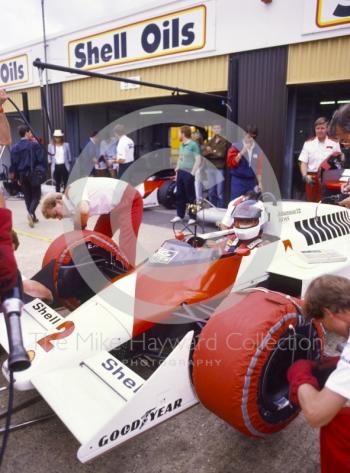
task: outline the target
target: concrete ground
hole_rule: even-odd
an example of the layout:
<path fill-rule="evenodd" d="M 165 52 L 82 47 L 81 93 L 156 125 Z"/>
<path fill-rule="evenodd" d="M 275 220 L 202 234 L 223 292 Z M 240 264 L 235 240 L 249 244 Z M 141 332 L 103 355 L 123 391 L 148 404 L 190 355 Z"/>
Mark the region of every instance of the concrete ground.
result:
<path fill-rule="evenodd" d="M 245 437 L 198 404 L 193 408 L 129 441 L 121 446 L 99 457 L 89 464 L 80 464 L 76 458 L 76 454 L 79 444 L 57 417 L 47 422 L 11 433 L 2 469 L 3 473 L 22 471 L 29 473 L 62 473 L 68 471 L 87 473 L 92 472 L 121 472 L 125 473 L 142 472 L 166 473 L 175 472 L 187 473 L 193 471 L 200 473 L 248 473 L 252 472 L 267 473 L 315 473 L 319 471 L 319 459 L 318 432 L 308 426 L 302 416 L 293 421 L 286 429 L 264 440 L 253 440 Z M 50 241 L 61 233 L 63 228 L 61 222 L 40 220 L 33 230 L 27 224 L 23 201 L 8 200 L 8 206 L 13 212 L 14 227 L 18 230 L 21 244 L 17 252 L 17 260 L 22 273 L 29 277 L 40 269 L 41 261 Z M 164 239 L 173 235 L 169 221 L 174 212 L 160 209 L 145 211 L 140 237 L 143 249 L 138 252 L 138 261 L 157 248 Z M 13 415 L 12 423 L 30 419 L 34 416 L 51 412 L 44 400 L 23 412 Z M 15 393 L 15 404 L 36 395 L 34 391 L 24 393 Z M 0 393 L 0 411 L 6 410 L 7 394 Z M 0 385 L 6 384 L 1 375 Z"/>

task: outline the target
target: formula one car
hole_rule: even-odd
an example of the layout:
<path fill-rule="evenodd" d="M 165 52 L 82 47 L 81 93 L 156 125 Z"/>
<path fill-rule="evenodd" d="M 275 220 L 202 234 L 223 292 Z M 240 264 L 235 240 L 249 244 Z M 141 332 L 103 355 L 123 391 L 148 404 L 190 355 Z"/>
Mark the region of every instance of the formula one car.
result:
<path fill-rule="evenodd" d="M 61 237 L 52 244 L 45 257 L 43 271 L 50 271 L 56 300 L 67 301 L 73 311 L 64 318 L 56 310 L 37 299 L 25 305 L 22 317 L 24 343 L 32 360 L 31 368 L 15 374 L 15 387 L 20 390 L 36 389 L 79 441 L 78 459 L 85 462 L 162 422 L 199 402 L 237 429 L 249 436 L 259 438 L 281 430 L 298 414 L 298 409 L 289 402 L 286 372 L 291 363 L 300 358 L 318 359 L 322 353 L 322 333 L 317 322 L 306 323 L 301 314 L 300 301 L 311 279 L 326 272 L 350 276 L 350 267 L 347 257 L 350 229 L 350 212 L 333 205 L 287 201 L 264 203 L 268 219 L 258 245 L 241 246 L 230 230 L 199 234 L 181 235 L 182 240 L 168 240 L 147 260 L 136 268 L 128 267 L 114 242 L 102 235 L 91 232 L 73 232 L 66 238 Z M 3 325 L 0 329 L 0 345 L 9 350 Z M 90 292 L 97 280 L 104 286 L 95 296 Z M 141 358 L 150 360 L 146 368 L 133 362 Z M 320 260 L 306 261 L 310 255 L 318 255 Z M 2 372 L 9 377 L 6 361 Z M 327 254 L 328 262 L 318 263 Z"/>
<path fill-rule="evenodd" d="M 176 188 L 175 173 L 174 169 L 167 169 L 158 172 L 147 179 L 143 183 L 138 185 L 136 188 L 140 193 L 143 199 L 144 208 L 152 208 L 161 205 L 168 209 L 175 209 L 175 196 Z"/>

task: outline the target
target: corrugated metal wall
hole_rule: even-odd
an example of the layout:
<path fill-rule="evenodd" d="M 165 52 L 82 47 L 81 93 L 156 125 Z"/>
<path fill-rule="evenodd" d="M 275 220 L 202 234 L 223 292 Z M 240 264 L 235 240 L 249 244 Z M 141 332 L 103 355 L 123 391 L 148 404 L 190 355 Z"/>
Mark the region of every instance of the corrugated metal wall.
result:
<path fill-rule="evenodd" d="M 50 118 L 53 129 L 60 129 L 65 130 L 65 116 L 63 102 L 63 90 L 62 83 L 53 84 L 49 85 L 50 109 Z"/>
<path fill-rule="evenodd" d="M 289 45 L 287 83 L 290 84 L 300 84 L 339 81 L 350 81 L 350 35 L 341 37 L 293 45 Z"/>
<path fill-rule="evenodd" d="M 8 92 L 9 97 L 13 100 L 21 111 L 23 110 L 22 92 L 27 92 L 28 96 L 28 102 L 29 110 L 41 110 L 40 87 L 36 87 L 34 88 L 24 89 L 13 91 Z M 5 102 L 4 109 L 5 113 L 11 113 L 16 111 L 14 107 L 9 102 Z"/>
<path fill-rule="evenodd" d="M 121 77 L 132 77 L 139 76 L 141 80 L 166 85 L 185 88 L 203 92 L 226 91 L 228 86 L 227 82 L 228 72 L 228 55 L 176 63 L 146 68 L 123 72 L 116 74 Z M 114 82 L 95 78 L 88 78 L 63 83 L 63 94 L 64 106 L 80 105 L 138 99 L 165 96 L 171 92 L 153 88 L 141 86 L 135 89 L 125 90 L 121 90 L 121 83 Z"/>
<path fill-rule="evenodd" d="M 287 57 L 288 51 L 287 46 L 232 55 L 238 58 L 238 123 L 242 128 L 248 124 L 256 124 L 259 131 L 258 142 L 269 159 L 277 178 L 281 179 L 283 171 L 283 163 L 285 148 L 285 132 L 287 117 L 287 89 L 286 85 L 287 63 Z"/>

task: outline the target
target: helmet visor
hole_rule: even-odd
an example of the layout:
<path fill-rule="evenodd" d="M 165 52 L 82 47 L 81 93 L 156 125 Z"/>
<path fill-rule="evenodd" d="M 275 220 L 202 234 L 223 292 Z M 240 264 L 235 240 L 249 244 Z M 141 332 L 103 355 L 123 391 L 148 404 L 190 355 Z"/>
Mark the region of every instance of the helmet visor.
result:
<path fill-rule="evenodd" d="M 234 227 L 238 228 L 243 229 L 251 228 L 257 226 L 259 223 L 259 219 L 254 219 L 234 218 Z"/>

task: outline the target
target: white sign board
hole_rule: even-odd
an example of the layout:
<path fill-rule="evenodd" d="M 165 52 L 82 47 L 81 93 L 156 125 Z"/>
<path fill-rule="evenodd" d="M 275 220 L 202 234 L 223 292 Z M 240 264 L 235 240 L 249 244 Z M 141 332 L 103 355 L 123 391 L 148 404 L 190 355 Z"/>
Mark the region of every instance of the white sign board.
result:
<path fill-rule="evenodd" d="M 125 82 L 121 82 L 120 85 L 120 89 L 123 90 L 130 90 L 140 88 L 140 84 L 136 84 Z M 138 76 L 127 77 L 130 79 L 140 81 L 142 77 Z"/>
<path fill-rule="evenodd" d="M 27 82 L 29 81 L 28 56 L 26 53 L 21 55 L 15 56 L 7 58 L 0 60 L 0 87 L 6 87 L 18 84 Z"/>
<path fill-rule="evenodd" d="M 318 0 L 317 9 L 316 21 L 317 25 L 321 28 L 340 25 L 350 23 L 350 0 Z"/>
<path fill-rule="evenodd" d="M 134 23 L 85 37 L 70 41 L 68 45 L 69 65 L 71 67 L 88 70 L 139 61 L 191 51 L 199 50 L 205 47 L 206 41 L 207 8 L 204 4 L 185 9 Z"/>
<path fill-rule="evenodd" d="M 304 29 L 304 34 L 318 32 L 326 30 L 331 31 L 338 28 L 350 27 L 350 0 L 313 0 L 311 1 L 305 2 Z"/>

